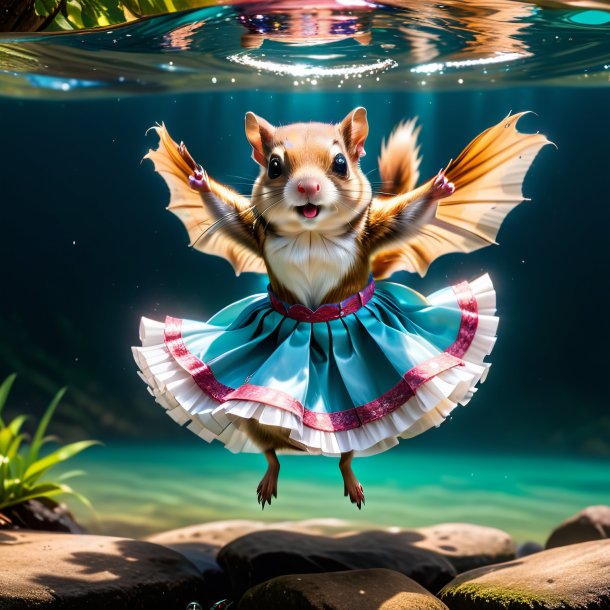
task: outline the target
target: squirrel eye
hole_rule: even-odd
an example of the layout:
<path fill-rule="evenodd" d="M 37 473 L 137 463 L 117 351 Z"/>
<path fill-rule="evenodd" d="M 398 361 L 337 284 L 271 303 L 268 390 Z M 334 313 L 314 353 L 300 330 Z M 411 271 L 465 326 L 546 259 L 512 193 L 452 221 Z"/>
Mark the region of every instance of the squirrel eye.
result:
<path fill-rule="evenodd" d="M 347 161 L 345 157 L 342 153 L 338 153 L 335 157 L 333 161 L 333 172 L 342 177 L 345 177 L 347 174 L 348 166 Z"/>
<path fill-rule="evenodd" d="M 268 170 L 268 176 L 271 180 L 277 178 L 282 175 L 282 167 L 281 162 L 279 156 L 273 155 L 269 161 Z"/>

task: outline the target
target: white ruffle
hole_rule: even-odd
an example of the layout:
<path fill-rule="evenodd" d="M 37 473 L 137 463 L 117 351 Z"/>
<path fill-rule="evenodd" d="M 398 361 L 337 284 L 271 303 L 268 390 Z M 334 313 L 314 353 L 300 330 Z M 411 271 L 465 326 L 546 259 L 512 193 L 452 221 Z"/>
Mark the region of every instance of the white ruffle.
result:
<path fill-rule="evenodd" d="M 292 413 L 276 407 L 252 401 L 229 400 L 221 404 L 207 395 L 175 360 L 164 343 L 164 324 L 142 317 L 140 329 L 141 347 L 132 347 L 133 354 L 141 375 L 155 399 L 178 424 L 183 425 L 208 442 L 219 440 L 232 452 L 259 452 L 260 448 L 255 445 L 241 428 L 244 421 L 252 418 L 265 425 L 281 427 L 290 431 L 290 437 L 309 453 L 335 456 L 353 450 L 356 456 L 372 455 L 387 450 L 398 443 L 398 438 L 411 438 L 441 424 L 458 404 L 465 405 L 475 392 L 477 383 L 484 381 L 490 365 L 483 361 L 495 344 L 498 319 L 495 315 L 496 297 L 489 275 L 484 275 L 470 283 L 478 308 L 478 324 L 474 339 L 463 357 L 464 365 L 446 370 L 419 387 L 415 395 L 394 411 L 377 420 L 350 430 L 331 432 L 322 431 L 304 426 L 301 419 Z M 453 291 L 442 291 L 428 298 L 433 305 L 460 309 Z"/>

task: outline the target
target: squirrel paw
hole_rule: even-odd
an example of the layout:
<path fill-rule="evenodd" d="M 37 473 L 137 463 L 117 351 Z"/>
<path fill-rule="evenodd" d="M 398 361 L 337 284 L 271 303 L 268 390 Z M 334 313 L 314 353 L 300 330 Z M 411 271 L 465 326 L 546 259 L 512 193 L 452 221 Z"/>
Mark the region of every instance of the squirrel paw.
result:
<path fill-rule="evenodd" d="M 431 186 L 431 195 L 434 200 L 441 199 L 447 197 L 451 195 L 455 192 L 455 185 L 451 182 L 449 182 L 442 169 L 441 169 L 434 180 Z"/>
<path fill-rule="evenodd" d="M 191 188 L 200 192 L 208 193 L 211 192 L 211 189 L 208 176 L 204 169 L 199 165 L 198 165 L 190 176 L 188 177 L 189 181 L 189 185 Z"/>
<path fill-rule="evenodd" d="M 269 467 L 267 470 L 264 477 L 260 482 L 257 488 L 258 503 L 262 505 L 262 510 L 264 510 L 266 504 L 271 505 L 272 497 L 277 498 L 278 469 Z"/>
<path fill-rule="evenodd" d="M 364 490 L 362 486 L 353 474 L 344 478 L 344 496 L 348 496 L 352 504 L 355 504 L 360 511 L 365 502 Z"/>

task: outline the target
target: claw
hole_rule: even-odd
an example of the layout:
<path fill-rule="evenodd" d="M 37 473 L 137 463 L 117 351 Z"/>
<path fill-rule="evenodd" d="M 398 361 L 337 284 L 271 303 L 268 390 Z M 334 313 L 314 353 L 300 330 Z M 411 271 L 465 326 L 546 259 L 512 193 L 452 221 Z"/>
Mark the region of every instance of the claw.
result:
<path fill-rule="evenodd" d="M 266 505 L 271 506 L 273 497 L 278 498 L 277 486 L 277 482 L 279 471 L 279 464 L 277 467 L 273 465 L 268 468 L 263 478 L 259 483 L 257 487 L 257 493 L 258 501 L 263 511 Z"/>
<path fill-rule="evenodd" d="M 181 141 L 178 147 L 178 151 L 183 159 L 187 164 L 191 170 L 195 170 L 197 168 L 197 164 L 192 157 L 188 151 L 183 141 Z"/>

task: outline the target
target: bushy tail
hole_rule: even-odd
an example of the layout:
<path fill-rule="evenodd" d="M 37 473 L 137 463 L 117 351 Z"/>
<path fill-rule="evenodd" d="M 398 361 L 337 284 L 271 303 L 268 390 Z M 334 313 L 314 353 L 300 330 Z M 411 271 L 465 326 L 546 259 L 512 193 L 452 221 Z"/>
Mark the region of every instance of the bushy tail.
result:
<path fill-rule="evenodd" d="M 380 190 L 382 196 L 390 196 L 410 191 L 415 187 L 419 178 L 419 166 L 421 159 L 419 155 L 420 148 L 417 141 L 421 126 L 416 125 L 416 118 L 401 122 L 393 131 L 387 140 L 382 143 L 381 153 L 378 160 L 382 184 Z"/>

